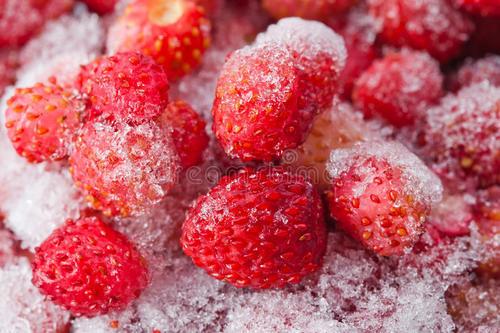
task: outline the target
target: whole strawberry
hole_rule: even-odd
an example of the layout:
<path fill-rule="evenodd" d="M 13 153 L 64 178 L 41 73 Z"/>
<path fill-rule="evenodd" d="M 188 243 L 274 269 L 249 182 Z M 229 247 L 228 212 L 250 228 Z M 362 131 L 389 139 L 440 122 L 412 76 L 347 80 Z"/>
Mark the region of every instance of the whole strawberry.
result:
<path fill-rule="evenodd" d="M 46 85 L 39 83 L 30 88 L 17 89 L 14 96 L 7 101 L 7 108 L 5 116 L 5 124 L 8 136 L 17 152 L 31 162 L 36 163 L 48 160 L 59 160 L 65 158 L 69 152 L 69 146 L 81 124 L 81 118 L 85 109 L 85 102 L 72 91 L 66 90 L 56 84 L 50 84 Z"/>
<path fill-rule="evenodd" d="M 82 191 L 86 199 L 93 208 L 101 211 L 107 216 L 120 215 L 124 217 L 142 215 L 157 205 L 175 184 L 180 169 L 178 156 L 170 134 L 170 128 L 163 128 L 156 122 L 152 121 L 133 126 L 123 123 L 113 123 L 89 121 L 85 125 L 75 143 L 74 149 L 70 157 L 70 171 L 76 184 Z"/>
<path fill-rule="evenodd" d="M 355 104 L 367 117 L 378 116 L 397 127 L 409 126 L 413 124 L 424 116 L 428 107 L 438 101 L 444 93 L 443 88 L 443 76 L 440 71 L 439 64 L 426 53 L 404 49 L 402 51 L 387 53 L 383 59 L 377 60 L 362 74 L 355 84 L 352 98 Z"/>
<path fill-rule="evenodd" d="M 381 24 L 381 36 L 384 41 L 397 47 L 407 46 L 419 50 L 424 50 L 441 62 L 446 62 L 459 55 L 465 42 L 467 41 L 474 29 L 474 25 L 470 19 L 453 6 L 449 0 L 368 0 L 371 13 Z"/>
<path fill-rule="evenodd" d="M 82 94 L 86 94 L 90 101 L 89 121 L 100 116 L 121 121 L 137 123 L 159 117 L 168 104 L 168 92 L 169 86 L 167 76 L 162 67 L 156 64 L 152 58 L 139 52 L 124 52 L 108 57 L 101 57 L 82 68 L 77 80 L 77 84 Z"/>
<path fill-rule="evenodd" d="M 91 317 L 123 309 L 135 299 L 148 284 L 148 271 L 140 254 L 126 237 L 98 219 L 90 217 L 74 221 L 68 220 L 66 224 L 53 232 L 36 250 L 35 257 L 32 264 L 33 268 L 33 275 L 32 282 L 44 294 L 57 304 L 64 307 L 78 317 L 82 316 Z"/>
<path fill-rule="evenodd" d="M 231 177 L 225 177 L 207 194 L 199 198 L 192 208 L 184 223 L 181 241 L 184 252 L 193 259 L 194 263 L 206 270 L 208 274 L 220 280 L 225 280 L 237 287 L 249 287 L 255 289 L 283 287 L 287 284 L 297 283 L 305 276 L 316 271 L 320 266 L 326 247 L 327 233 L 323 215 L 323 207 L 319 194 L 309 180 L 303 176 L 288 171 L 282 167 L 267 168 L 257 171 L 246 169 Z"/>
<path fill-rule="evenodd" d="M 424 223 L 433 203 L 441 200 L 442 188 L 440 180 L 422 162 L 399 143 L 386 143 L 374 141 L 357 144 L 351 148 L 334 150 L 331 155 L 328 169 L 332 178 L 332 189 L 328 196 L 331 216 L 337 221 L 337 225 L 354 239 L 358 240 L 366 247 L 384 256 L 395 254 L 400 256 L 415 243 L 424 229 Z"/>
<path fill-rule="evenodd" d="M 202 56 L 210 43 L 210 24 L 204 13 L 204 9 L 196 4 L 193 0 L 135 0 L 128 5 L 124 15 L 110 28 L 108 36 L 108 52 L 139 51 L 151 56 L 158 64 L 164 67 L 170 80 L 176 80 L 190 72 L 201 63 Z"/>
<path fill-rule="evenodd" d="M 294 148 L 304 141 L 314 117 L 309 112 L 299 109 L 299 99 L 302 94 L 299 84 L 299 77 L 293 58 L 290 53 L 285 50 L 265 46 L 263 47 L 246 47 L 231 54 L 221 70 L 216 89 L 216 97 L 212 111 L 214 119 L 213 129 L 223 148 L 229 155 L 245 160 L 263 160 L 268 161 L 281 156 L 285 150 Z"/>
<path fill-rule="evenodd" d="M 206 124 L 194 110 L 186 103 L 180 100 L 175 100 L 169 104 L 161 116 L 161 121 L 163 125 L 172 127 L 172 138 L 175 146 L 180 158 L 181 163 L 184 169 L 197 165 L 201 162 L 203 153 L 208 145 L 209 139 L 205 130 Z"/>

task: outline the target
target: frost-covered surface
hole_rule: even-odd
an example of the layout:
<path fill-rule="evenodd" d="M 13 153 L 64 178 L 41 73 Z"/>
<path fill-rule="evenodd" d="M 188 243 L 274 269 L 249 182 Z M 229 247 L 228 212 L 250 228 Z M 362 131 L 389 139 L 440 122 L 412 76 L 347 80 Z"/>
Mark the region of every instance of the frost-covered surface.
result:
<path fill-rule="evenodd" d="M 20 258 L 15 262 L 10 263 L 0 269 L 0 292 L 2 296 L 2 300 L 0 303 L 0 331 L 5 332 L 22 332 L 45 333 L 54 333 L 59 332 L 65 327 L 69 320 L 69 313 L 61 309 L 45 299 L 31 282 L 31 266 L 29 262 L 26 258 Z"/>
<path fill-rule="evenodd" d="M 458 237 L 454 241 L 433 239 L 429 233 L 425 233 L 413 252 L 402 258 L 379 258 L 340 232 L 330 232 L 328 249 L 322 270 L 298 286 L 280 290 L 254 292 L 235 288 L 209 277 L 183 254 L 178 241 L 184 215 L 191 202 L 200 194 L 208 190 L 227 167 L 238 164 L 224 156 L 213 139 L 204 164 L 183 174 L 179 182 L 154 210 L 138 218 L 117 218 L 108 220 L 115 228 L 129 237 L 143 253 L 153 272 L 153 281 L 136 302 L 123 312 L 92 318 L 72 319 L 72 332 L 84 333 L 105 332 L 151 332 L 153 328 L 165 332 L 332 332 L 454 332 L 455 326 L 448 312 L 445 294 L 450 285 L 463 281 L 464 274 L 473 269 L 482 249 L 474 229 L 471 236 Z M 21 242 L 22 247 L 32 248 L 41 243 L 51 231 L 63 224 L 65 219 L 77 217 L 87 207 L 64 166 L 44 163 L 36 165 L 29 164 L 15 153 L 2 129 L 0 133 L 0 213 L 5 216 L 5 224 Z M 47 25 L 46 29 L 23 50 L 17 85 L 28 85 L 54 74 L 69 73 L 101 52 L 105 34 L 104 30 L 129 0 L 122 0 L 116 13 L 104 18 L 90 14 L 80 5 L 73 16 L 65 16 Z M 254 7 L 251 12 L 222 11 L 214 28 L 213 46 L 206 53 L 201 68 L 172 85 L 170 96 L 185 100 L 210 123 L 217 76 L 228 53 L 251 42 L 258 32 L 264 31 L 268 20 Z M 28 260 L 23 258 L 0 269 L 0 331 L 18 328 L 21 333 L 37 327 L 34 331 L 49 332 L 56 326 L 65 324 L 70 315 L 44 300 L 30 283 L 31 273 Z M 409 154 L 401 148 L 392 147 L 389 151 L 381 149 L 376 152 L 405 166 L 414 187 L 431 186 L 430 197 L 437 198 L 438 186 L 434 177 L 421 177 L 429 174 L 413 156 L 405 161 L 400 158 Z M 471 323 L 459 322 L 462 327 L 490 332 L 498 328 L 499 318 L 479 308 Z M 363 133 L 373 132 L 384 137 L 392 137 L 392 128 L 380 126 L 376 121 L 367 122 L 370 129 Z M 478 289 L 480 296 L 499 290 L 495 283 Z M 498 296 L 485 303 L 498 314 Z"/>
<path fill-rule="evenodd" d="M 431 171 L 427 167 L 419 158 L 408 150 L 402 144 L 395 142 L 370 141 L 372 142 L 359 143 L 350 148 L 333 150 L 330 156 L 330 161 L 327 168 L 332 178 L 339 178 L 342 173 L 346 172 L 353 167 L 360 167 L 366 164 L 366 161 L 373 158 L 378 161 L 385 161 L 395 169 L 400 170 L 404 184 L 406 193 L 411 193 L 415 196 L 415 200 L 428 205 L 441 201 L 443 189 L 440 179 Z"/>

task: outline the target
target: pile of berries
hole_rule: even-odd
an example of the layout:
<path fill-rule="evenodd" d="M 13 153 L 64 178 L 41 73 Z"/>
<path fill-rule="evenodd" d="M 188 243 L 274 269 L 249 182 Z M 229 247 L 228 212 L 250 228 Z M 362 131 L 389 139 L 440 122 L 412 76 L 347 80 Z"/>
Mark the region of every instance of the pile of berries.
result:
<path fill-rule="evenodd" d="M 462 298 L 473 298 L 474 307 L 482 308 L 474 294 L 500 279 L 500 67 L 499 42 L 478 43 L 481 23 L 494 20 L 493 29 L 500 29 L 500 2 L 489 0 L 402 0 L 242 1 L 229 5 L 220 1 L 170 0 L 132 0 L 116 19 L 115 1 L 85 0 L 87 8 L 109 19 L 105 53 L 81 66 L 76 77 L 51 77 L 45 82 L 13 89 L 6 103 L 4 127 L 14 150 L 29 163 L 48 165 L 70 175 L 88 207 L 54 231 L 30 255 L 33 283 L 46 298 L 77 316 L 93 317 L 127 309 L 151 283 L 155 267 L 145 260 L 135 240 L 116 230 L 115 226 L 139 217 L 145 220 L 191 180 L 192 171 L 227 163 L 238 170 L 224 175 L 193 201 L 175 235 L 185 255 L 212 277 L 238 288 L 273 289 L 314 281 L 325 262 L 327 246 L 335 248 L 329 233 L 336 229 L 356 241 L 376 258 L 389 257 L 396 261 L 424 248 L 424 234 L 440 242 L 453 244 L 455 238 L 475 233 L 483 251 L 476 261 L 471 281 L 456 284 L 446 295 L 450 314 L 461 327 L 473 330 Z M 204 60 L 213 62 L 210 45 L 226 7 L 257 8 L 269 24 L 242 47 L 229 53 L 217 68 L 213 82 L 211 111 L 196 110 L 178 96 L 197 76 Z M 15 81 L 16 56 L 22 46 L 37 33 L 41 24 L 70 10 L 73 0 L 29 1 L 0 0 L 0 33 L 12 25 L 12 32 L 0 34 L 0 90 Z M 0 265 L 17 255 L 9 233 L 7 248 L 0 253 Z M 467 58 L 467 54 L 481 54 L 478 59 Z M 20 13 L 33 18 L 20 21 Z M 224 163 L 213 161 L 223 154 Z M 498 299 L 494 293 L 486 299 Z"/>

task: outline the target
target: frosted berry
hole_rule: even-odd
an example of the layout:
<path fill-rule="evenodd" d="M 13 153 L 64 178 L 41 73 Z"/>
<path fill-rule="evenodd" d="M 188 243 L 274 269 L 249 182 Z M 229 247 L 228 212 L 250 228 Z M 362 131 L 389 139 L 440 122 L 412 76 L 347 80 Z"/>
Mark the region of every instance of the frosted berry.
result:
<path fill-rule="evenodd" d="M 168 105 L 168 92 L 169 86 L 167 76 L 163 68 L 155 63 L 152 58 L 138 52 L 124 52 L 108 57 L 101 57 L 82 68 L 77 80 L 77 84 L 82 94 L 87 95 L 90 102 L 89 121 L 100 116 L 120 121 L 139 123 L 143 121 L 157 118 Z"/>
<path fill-rule="evenodd" d="M 183 225 L 183 232 L 181 242 L 184 252 L 193 259 L 194 263 L 206 270 L 208 274 L 219 280 L 223 279 L 237 287 L 249 287 L 255 289 L 274 288 L 296 283 L 306 276 L 318 270 L 326 247 L 327 234 L 323 216 L 323 207 L 318 193 L 308 179 L 279 167 L 254 171 L 246 169 L 231 177 L 225 177 L 208 193 L 196 201 Z"/>
<path fill-rule="evenodd" d="M 217 83 L 216 96 L 212 111 L 214 119 L 213 129 L 223 148 L 229 155 L 245 160 L 270 160 L 281 156 L 285 150 L 297 147 L 305 138 L 313 120 L 313 116 L 308 112 L 304 112 L 298 107 L 299 99 L 302 94 L 299 84 L 299 78 L 294 61 L 290 53 L 284 50 L 265 47 L 255 48 L 246 47 L 231 54 L 222 69 Z"/>
<path fill-rule="evenodd" d="M 285 48 L 293 57 L 299 76 L 299 83 L 302 93 L 299 99 L 299 108 L 310 113 L 311 115 L 315 115 L 332 105 L 334 96 L 339 87 L 339 79 L 345 65 L 346 57 L 346 50 L 343 38 L 327 26 L 319 22 L 309 21 L 298 18 L 288 18 L 280 20 L 277 24 L 269 26 L 266 32 L 257 35 L 256 45 L 260 47 L 277 48 Z"/>
<path fill-rule="evenodd" d="M 500 0 L 453 0 L 462 8 L 472 13 L 487 17 L 492 16 L 496 16 L 496 17 L 500 16 Z"/>
<path fill-rule="evenodd" d="M 181 163 L 184 169 L 197 165 L 202 161 L 202 155 L 208 145 L 209 139 L 205 129 L 206 124 L 194 110 L 186 103 L 180 100 L 176 100 L 169 103 L 166 109 L 161 116 L 161 121 L 163 125 L 172 127 L 172 138 L 175 146 L 180 158 Z"/>
<path fill-rule="evenodd" d="M 441 200 L 442 188 L 440 180 L 415 156 L 398 143 L 373 142 L 359 143 L 350 148 L 333 150 L 328 167 L 332 180 L 332 188 L 328 195 L 331 216 L 337 221 L 338 227 L 370 249 L 381 255 L 401 255 L 416 242 L 423 231 L 427 216 L 430 212 L 433 203 Z"/>
<path fill-rule="evenodd" d="M 368 0 L 372 15 L 382 22 L 381 35 L 385 42 L 398 47 L 406 46 L 416 49 L 426 51 L 441 62 L 445 62 L 459 55 L 464 44 L 468 39 L 473 30 L 473 23 L 447 0 L 423 0 L 419 1 L 409 0 Z"/>
<path fill-rule="evenodd" d="M 152 121 L 133 126 L 122 123 L 113 124 L 90 121 L 86 123 L 76 141 L 74 149 L 70 157 L 70 171 L 76 184 L 80 188 L 91 207 L 102 211 L 106 216 L 115 215 L 120 215 L 124 217 L 144 214 L 157 205 L 175 184 L 180 167 L 177 153 L 171 138 L 169 128 L 163 128 L 157 123 Z"/>
<path fill-rule="evenodd" d="M 488 81 L 492 86 L 500 86 L 500 56 L 495 55 L 491 55 L 477 60 L 467 59 L 465 63 L 460 68 L 451 78 L 450 87 L 453 91 L 458 91 L 460 88 L 484 81 Z"/>
<path fill-rule="evenodd" d="M 33 87 L 17 89 L 14 95 L 7 102 L 7 108 L 5 116 L 5 124 L 8 136 L 17 152 L 31 162 L 36 163 L 48 160 L 60 160 L 68 156 L 70 144 L 76 135 L 76 131 L 80 128 L 86 104 L 80 97 L 73 92 L 64 89 L 56 83 L 46 85 L 39 83 Z"/>
<path fill-rule="evenodd" d="M 35 257 L 32 264 L 33 268 L 33 277 L 32 282 L 36 286 L 55 303 L 64 307 L 78 317 L 82 316 L 91 317 L 104 314 L 109 312 L 122 310 L 135 299 L 148 284 L 148 271 L 140 254 L 126 237 L 96 218 L 85 218 L 76 221 L 68 220 L 66 224 L 53 232 L 36 250 Z"/>
<path fill-rule="evenodd" d="M 108 36 L 108 52 L 139 51 L 151 56 L 158 64 L 164 67 L 170 80 L 176 80 L 190 72 L 201 63 L 202 56 L 210 43 L 210 24 L 204 13 L 204 9 L 191 0 L 135 0 L 128 5 L 124 15 L 110 28 Z"/>
<path fill-rule="evenodd" d="M 421 119 L 429 106 L 437 102 L 444 93 L 443 88 L 443 76 L 440 71 L 438 63 L 425 53 L 404 50 L 399 52 L 388 53 L 384 58 L 377 60 L 366 70 L 356 82 L 353 94 L 353 99 L 356 106 L 368 117 L 378 116 L 395 126 L 400 127 L 414 124 L 416 120 Z"/>
<path fill-rule="evenodd" d="M 498 183 L 500 178 L 500 114 L 499 110 L 500 104 L 500 88 L 491 86 L 487 81 L 461 89 L 456 95 L 451 94 L 442 99 L 441 104 L 428 110 L 426 120 L 420 140 L 423 150 L 423 154 L 433 165 L 433 169 L 442 176 L 454 182 L 462 182 L 466 180 L 471 180 L 482 187 Z"/>

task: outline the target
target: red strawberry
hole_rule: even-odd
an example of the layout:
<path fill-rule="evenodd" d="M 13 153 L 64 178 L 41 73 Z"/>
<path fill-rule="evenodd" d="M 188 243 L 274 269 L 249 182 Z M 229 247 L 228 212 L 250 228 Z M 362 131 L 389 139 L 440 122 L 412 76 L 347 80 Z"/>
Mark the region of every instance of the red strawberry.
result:
<path fill-rule="evenodd" d="M 225 0 L 195 0 L 196 3 L 205 9 L 205 10 L 210 17 L 217 13 L 222 7 L 223 5 L 223 1 Z"/>
<path fill-rule="evenodd" d="M 418 119 L 422 118 L 428 106 L 438 101 L 443 94 L 443 76 L 440 71 L 439 64 L 425 53 L 406 50 L 388 53 L 383 59 L 375 61 L 361 76 L 356 82 L 353 94 L 354 104 L 368 117 L 377 115 L 393 125 L 399 127 L 411 125 Z"/>
<path fill-rule="evenodd" d="M 110 29 L 108 36 L 108 51 L 114 52 L 119 51 L 140 51 L 153 57 L 156 62 L 164 67 L 170 80 L 176 80 L 188 73 L 201 63 L 203 53 L 210 44 L 210 24 L 205 16 L 203 8 L 198 6 L 191 0 L 134 0 L 127 8 L 124 16 L 117 21 Z"/>
<path fill-rule="evenodd" d="M 216 97 L 212 111 L 214 119 L 213 130 L 225 150 L 229 155 L 245 160 L 269 160 L 281 156 L 284 151 L 298 146 L 305 138 L 313 120 L 313 116 L 308 112 L 299 109 L 298 101 L 302 93 L 299 86 L 299 79 L 293 58 L 286 50 L 268 47 L 252 48 L 247 47 L 231 54 L 222 68 L 218 81 L 216 91 Z"/>
<path fill-rule="evenodd" d="M 207 147 L 209 139 L 205 130 L 206 124 L 194 110 L 189 105 L 179 99 L 169 103 L 169 104 L 161 116 L 161 121 L 164 127 L 169 126 L 173 128 L 172 138 L 180 158 L 181 163 L 184 169 L 197 165 L 201 162 L 203 153 Z"/>
<path fill-rule="evenodd" d="M 88 202 L 96 209 L 103 211 L 105 216 L 120 215 L 124 217 L 144 214 L 159 203 L 176 182 L 179 169 L 179 160 L 168 129 L 162 128 L 157 123 L 152 121 L 133 126 L 122 123 L 109 124 L 90 121 L 85 124 L 75 144 L 75 148 L 70 157 L 70 171 L 76 184 L 80 188 Z"/>
<path fill-rule="evenodd" d="M 0 47 L 13 46 L 20 46 L 24 44 L 42 28 L 46 20 L 54 18 L 71 9 L 74 0 L 4 0 L 0 2 Z"/>
<path fill-rule="evenodd" d="M 381 35 L 386 42 L 398 47 L 405 46 L 420 50 L 425 50 L 441 62 L 445 62 L 457 56 L 473 30 L 473 24 L 466 16 L 452 6 L 448 0 L 423 0 L 419 1 L 409 0 L 368 0 L 372 15 L 381 21 L 382 25 Z"/>
<path fill-rule="evenodd" d="M 286 17 L 299 17 L 312 20 L 322 20 L 336 13 L 343 12 L 347 10 L 358 2 L 360 0 L 317 0 L 313 1 L 309 0 L 262 0 L 262 5 L 272 17 L 279 19 Z"/>
<path fill-rule="evenodd" d="M 299 108 L 309 112 L 313 117 L 332 105 L 334 96 L 338 89 L 340 76 L 345 65 L 346 51 L 343 39 L 330 28 L 319 22 L 308 21 L 298 18 L 287 18 L 280 20 L 277 24 L 269 26 L 266 32 L 259 35 L 256 42 L 257 47 L 284 48 L 292 55 L 299 77 L 299 83 L 302 93 L 299 97 Z"/>
<path fill-rule="evenodd" d="M 478 14 L 482 16 L 500 16 L 500 0 L 453 0 L 464 9 L 474 14 Z"/>
<path fill-rule="evenodd" d="M 167 76 L 162 67 L 156 64 L 151 57 L 142 54 L 138 52 L 123 52 L 110 57 L 100 57 L 90 64 L 82 68 L 77 84 L 81 92 L 89 97 L 91 104 L 89 114 L 89 121 L 101 116 L 118 120 L 136 123 L 159 117 L 168 104 L 168 92 L 169 86 Z"/>
<path fill-rule="evenodd" d="M 18 51 L 15 49 L 6 49 L 0 52 L 0 95 L 3 95 L 5 88 L 15 83 L 16 79 L 16 71 L 19 65 L 18 56 Z"/>
<path fill-rule="evenodd" d="M 319 194 L 307 178 L 279 167 L 254 171 L 246 169 L 231 177 L 225 177 L 207 194 L 199 198 L 192 208 L 184 224 L 181 242 L 184 252 L 193 259 L 194 263 L 206 270 L 208 274 L 220 280 L 224 279 L 237 287 L 249 287 L 255 289 L 283 287 L 288 283 L 297 283 L 305 276 L 317 270 L 325 253 L 327 234 L 323 216 L 323 208 Z"/>
<path fill-rule="evenodd" d="M 126 237 L 96 218 L 86 218 L 75 221 L 68 220 L 66 224 L 53 232 L 36 250 L 33 266 L 33 277 L 32 282 L 36 286 L 55 303 L 64 307 L 78 317 L 83 316 L 91 317 L 123 309 L 135 299 L 148 284 L 148 273 L 144 260 L 140 254 Z"/>
<path fill-rule="evenodd" d="M 86 4 L 89 9 L 101 15 L 107 14 L 112 12 L 113 11 L 118 0 L 84 0 L 82 1 Z"/>
<path fill-rule="evenodd" d="M 15 95 L 7 101 L 7 108 L 5 116 L 7 132 L 8 136 L 17 152 L 31 162 L 36 163 L 48 160 L 59 160 L 65 158 L 68 154 L 70 144 L 81 124 L 81 117 L 86 104 L 76 95 L 72 92 L 64 89 L 56 84 L 44 85 L 40 83 L 31 88 L 17 89 Z"/>
<path fill-rule="evenodd" d="M 393 254 L 401 255 L 417 241 L 424 229 L 424 225 L 432 203 L 441 199 L 442 187 L 439 180 L 419 159 L 400 144 L 396 143 L 384 143 L 375 141 L 373 142 L 356 144 L 353 148 L 333 150 L 328 168 L 333 179 L 333 186 L 328 195 L 331 216 L 336 220 L 339 227 L 352 237 L 358 240 L 366 247 L 384 256 Z"/>
<path fill-rule="evenodd" d="M 461 187 L 467 185 L 464 181 L 484 187 L 500 183 L 500 177 L 500 87 L 493 87 L 487 81 L 461 89 L 456 96 L 451 94 L 442 99 L 440 105 L 427 110 L 427 117 L 420 139 L 422 147 L 422 156 L 426 157 L 434 170 L 442 177 Z"/>
<path fill-rule="evenodd" d="M 500 56 L 496 55 L 491 55 L 477 60 L 467 59 L 467 60 L 458 71 L 458 72 L 451 77 L 450 88 L 454 91 L 458 91 L 460 88 L 484 81 L 488 81 L 492 85 L 500 87 Z"/>
<path fill-rule="evenodd" d="M 434 207 L 431 214 L 428 219 L 429 224 L 435 227 L 440 232 L 448 236 L 454 237 L 469 234 L 469 225 L 474 219 L 471 202 L 468 202 L 466 195 L 445 193 L 441 202 Z"/>

